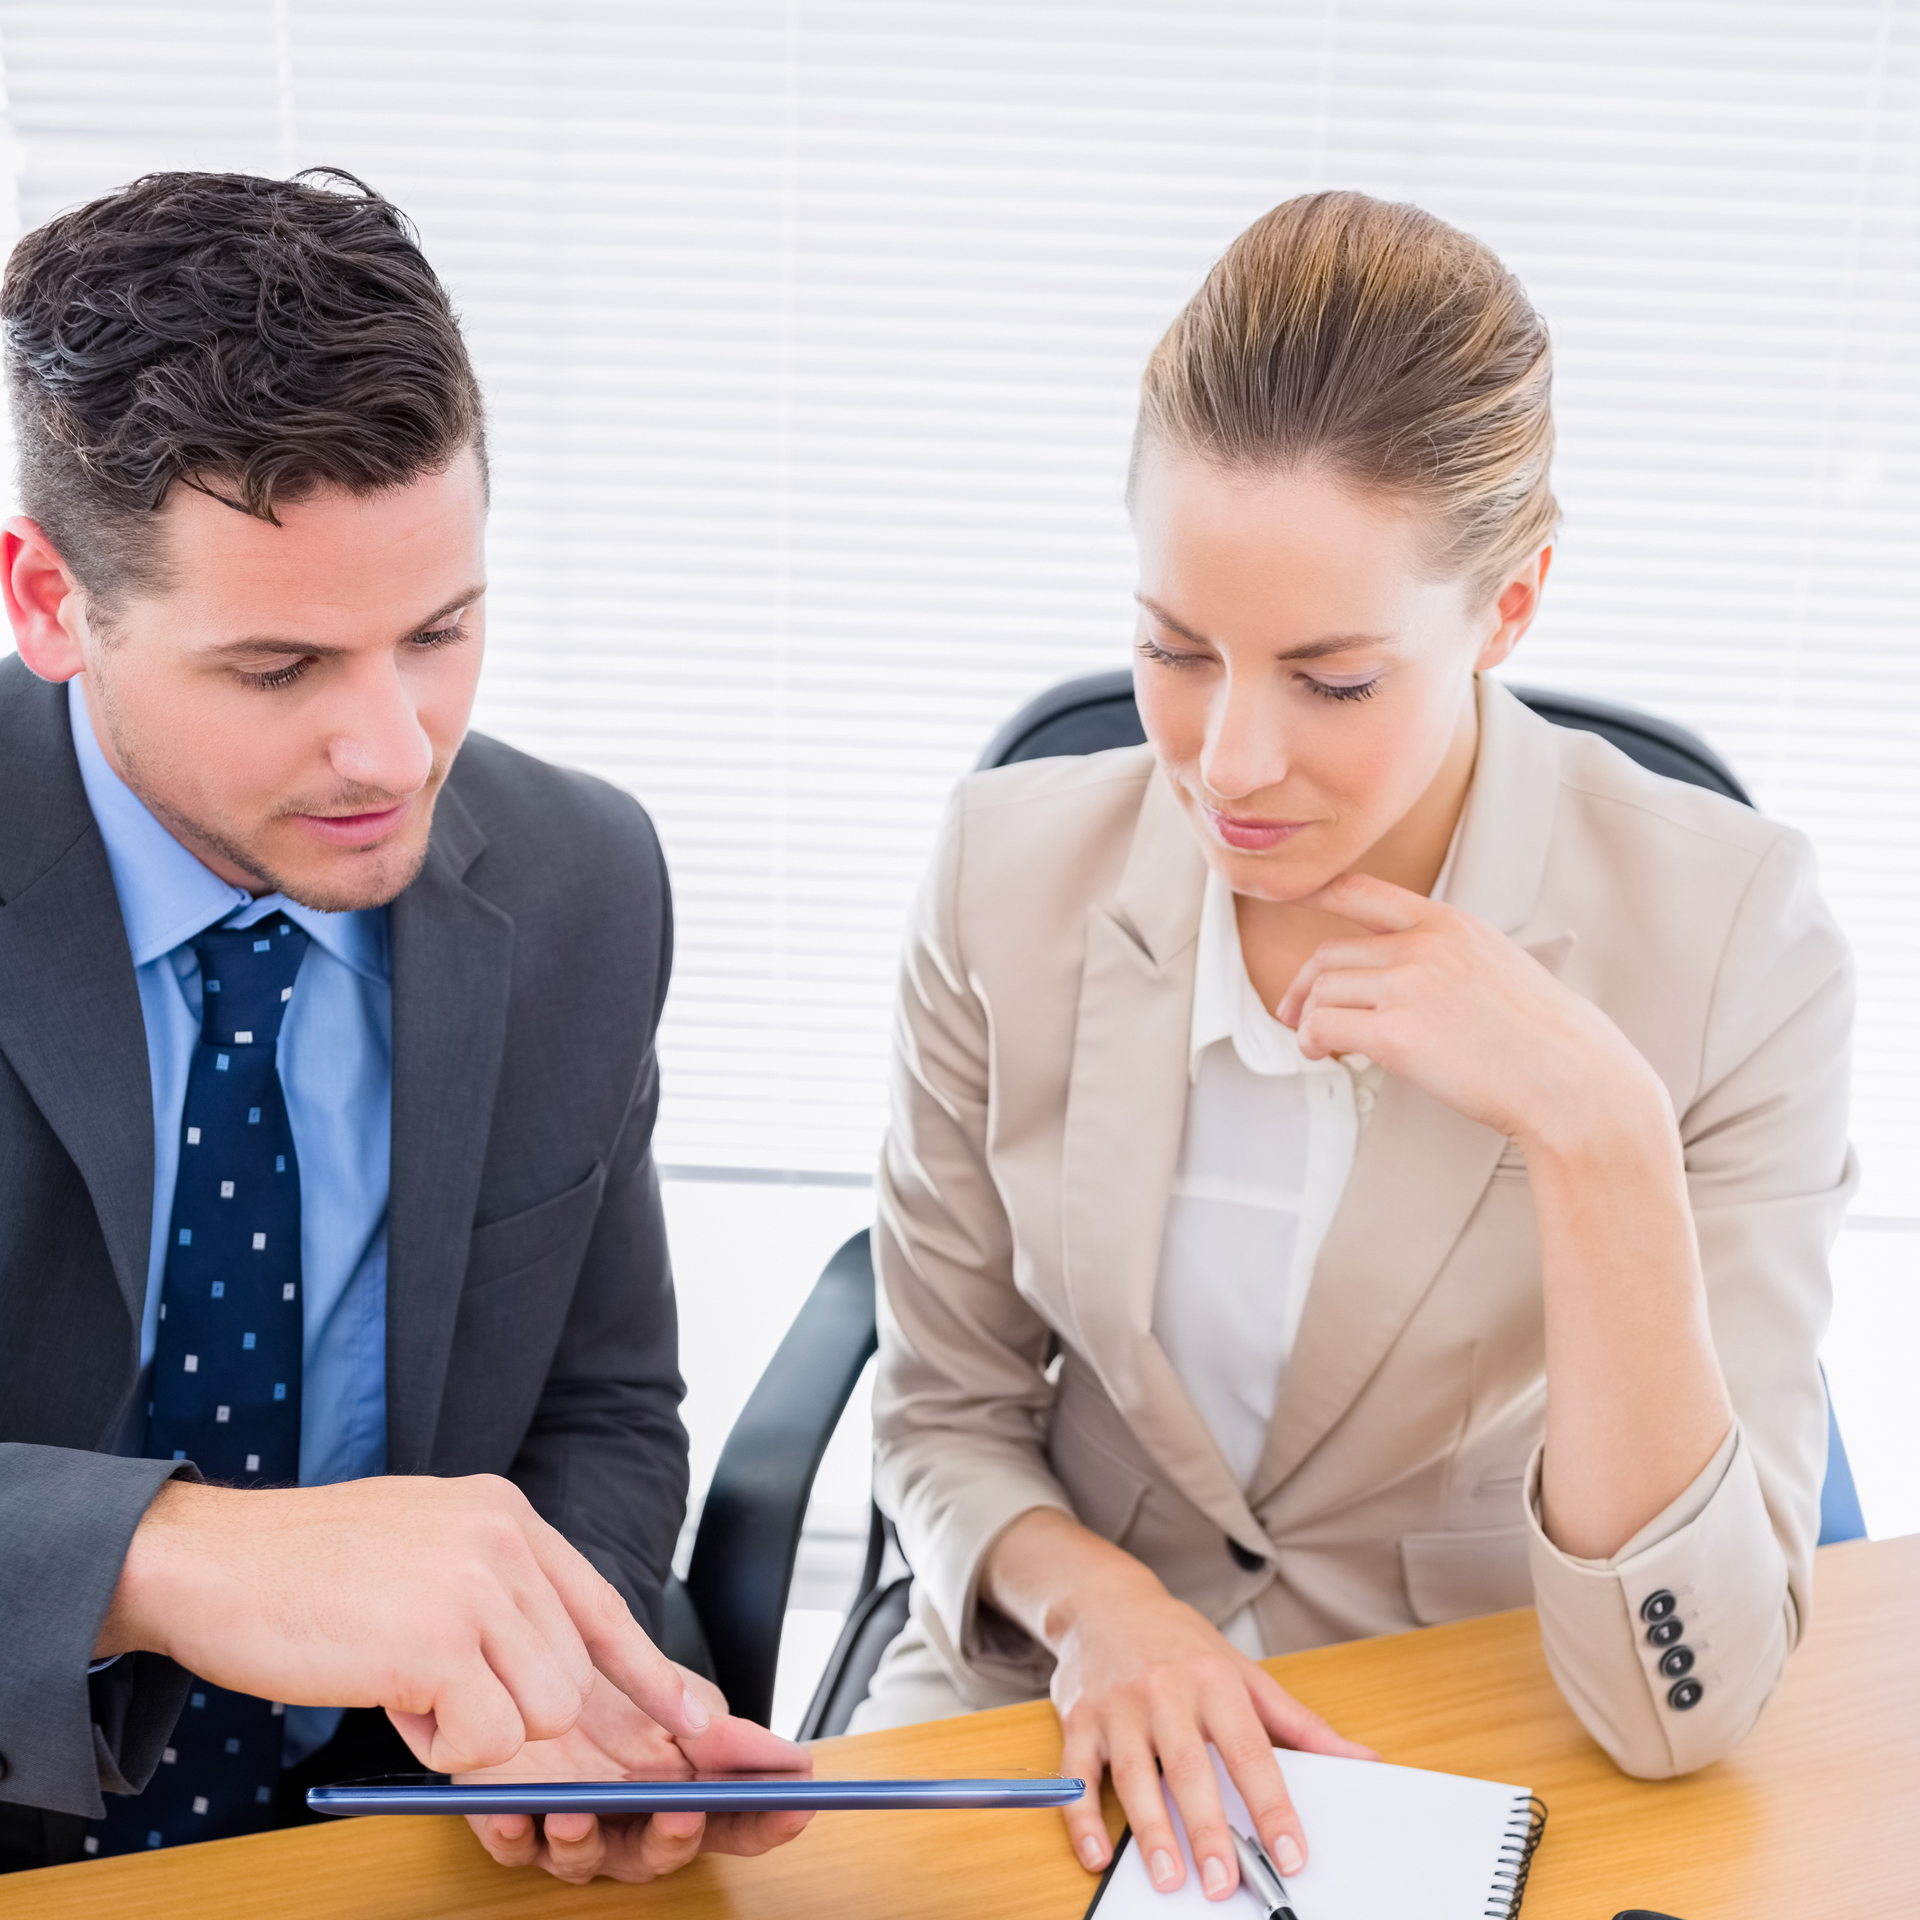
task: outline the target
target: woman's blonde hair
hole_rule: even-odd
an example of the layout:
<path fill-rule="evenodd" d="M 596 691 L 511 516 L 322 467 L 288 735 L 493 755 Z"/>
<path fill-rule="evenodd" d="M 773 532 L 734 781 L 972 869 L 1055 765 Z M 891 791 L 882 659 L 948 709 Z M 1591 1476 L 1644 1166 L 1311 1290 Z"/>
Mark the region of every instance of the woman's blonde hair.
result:
<path fill-rule="evenodd" d="M 1548 479 L 1554 440 L 1549 333 L 1519 284 L 1486 246 L 1420 209 L 1351 192 L 1326 192 L 1290 199 L 1236 238 L 1156 348 L 1144 375 L 1132 473 L 1150 446 L 1248 476 L 1317 470 L 1362 494 L 1385 493 L 1419 514 L 1432 529 L 1428 563 L 1438 577 L 1464 577 L 1491 594 L 1526 557 L 1551 538 L 1560 513 Z"/>

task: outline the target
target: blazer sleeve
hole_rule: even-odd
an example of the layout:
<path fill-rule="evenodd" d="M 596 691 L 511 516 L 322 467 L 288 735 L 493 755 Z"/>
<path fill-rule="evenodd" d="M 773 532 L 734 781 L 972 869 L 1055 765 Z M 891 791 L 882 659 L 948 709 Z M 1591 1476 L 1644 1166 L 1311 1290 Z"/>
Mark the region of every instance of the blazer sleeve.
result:
<path fill-rule="evenodd" d="M 687 1437 L 678 1410 L 683 1397 L 673 1279 L 652 1142 L 661 1080 L 650 1030 L 626 1114 L 610 1155 L 601 1199 L 565 1323 L 531 1422 L 509 1474 L 540 1512 L 618 1589 L 645 1630 L 657 1640 L 662 1629 L 663 1591 L 685 1512 L 689 1480 Z M 671 968 L 671 923 L 667 873 L 655 842 L 663 917 L 652 1025 L 656 1031 Z"/>
<path fill-rule="evenodd" d="M 877 1181 L 875 1244 L 880 1332 L 874 1403 L 876 1497 L 895 1525 L 916 1581 L 916 1614 L 963 1694 L 972 1670 L 1028 1690 L 1044 1685 L 1051 1663 L 1023 1634 L 977 1603 L 981 1567 L 994 1540 L 1022 1513 L 1041 1506 L 1072 1513 L 1067 1493 L 1048 1465 L 1045 1442 L 1054 1393 L 1046 1374 L 1051 1330 L 1014 1285 L 1012 1232 L 990 1168 L 989 1014 L 961 952 L 959 926 L 965 839 L 965 788 L 951 804 L 909 925 L 896 1006 L 889 1119 Z"/>
<path fill-rule="evenodd" d="M 1817 1356 L 1831 1307 L 1827 1259 L 1857 1177 L 1846 1136 L 1853 983 L 1848 946 L 1818 893 L 1812 850 L 1802 836 L 1785 831 L 1759 862 L 1721 953 L 1702 1047 L 1697 1094 L 1679 1121 L 1713 1336 L 1734 1407 L 1734 1427 L 1718 1456 L 1676 1502 L 1607 1562 L 1579 1561 L 1557 1550 L 1538 1522 L 1538 1455 L 1527 1483 L 1531 1564 L 1546 1656 L 1570 1705 L 1624 1771 L 1643 1778 L 1682 1775 L 1728 1754 L 1756 1723 L 1808 1618 L 1826 1451 L 1827 1402 Z M 1660 1612 L 1670 1594 L 1682 1635 L 1667 1647 L 1649 1641 L 1647 1611 Z M 1675 1644 L 1690 1650 L 1691 1665 L 1669 1659 Z"/>
<path fill-rule="evenodd" d="M 190 1464 L 126 1458 L 42 1445 L 0 1442 L 0 1625 L 4 1626 L 7 1653 L 0 1661 L 0 1799 L 93 1819 L 104 1814 L 102 1791 L 133 1792 L 145 1788 L 185 1702 L 190 1676 L 170 1660 L 146 1653 L 125 1656 L 91 1675 L 92 1651 L 113 1596 L 132 1536 L 160 1487 L 177 1475 L 199 1478 Z"/>

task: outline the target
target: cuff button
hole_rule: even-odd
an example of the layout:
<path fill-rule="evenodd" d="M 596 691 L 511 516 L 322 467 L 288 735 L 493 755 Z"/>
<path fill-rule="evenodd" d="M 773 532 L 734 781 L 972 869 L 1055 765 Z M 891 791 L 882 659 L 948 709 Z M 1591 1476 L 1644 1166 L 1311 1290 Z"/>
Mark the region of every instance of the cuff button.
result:
<path fill-rule="evenodd" d="M 1648 1642 L 1658 1648 L 1668 1647 L 1679 1641 L 1684 1631 L 1684 1623 L 1676 1616 L 1670 1616 L 1666 1619 L 1657 1621 L 1649 1627 L 1646 1636 Z"/>
<path fill-rule="evenodd" d="M 1703 1684 L 1697 1679 L 1689 1678 L 1677 1682 L 1669 1691 L 1667 1697 L 1668 1703 L 1675 1711 L 1686 1711 L 1695 1706 L 1703 1696 L 1704 1690 Z"/>
<path fill-rule="evenodd" d="M 1659 1588 L 1641 1603 L 1640 1614 L 1643 1620 L 1649 1623 L 1661 1622 L 1673 1615 L 1677 1608 L 1676 1596 L 1669 1590 Z"/>
<path fill-rule="evenodd" d="M 1683 1645 L 1673 1647 L 1663 1655 L 1658 1664 L 1661 1674 L 1668 1679 L 1677 1680 L 1691 1671 L 1695 1657 L 1692 1650 Z"/>
<path fill-rule="evenodd" d="M 1247 1549 L 1238 1540 L 1228 1537 L 1227 1545 L 1230 1556 L 1238 1567 L 1247 1572 L 1253 1572 L 1264 1568 L 1268 1564 L 1264 1557 Z"/>

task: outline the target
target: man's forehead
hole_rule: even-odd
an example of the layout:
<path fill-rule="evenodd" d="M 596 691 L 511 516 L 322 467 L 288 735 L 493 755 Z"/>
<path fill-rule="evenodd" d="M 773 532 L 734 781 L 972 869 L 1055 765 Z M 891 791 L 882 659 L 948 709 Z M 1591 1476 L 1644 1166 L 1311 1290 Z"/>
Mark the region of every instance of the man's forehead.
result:
<path fill-rule="evenodd" d="M 484 589 L 485 496 L 471 465 L 375 494 L 356 494 L 340 488 L 318 490 L 278 510 L 279 526 L 240 512 L 196 488 L 175 487 L 162 511 L 167 521 L 168 587 L 160 594 L 206 629 L 202 650 L 256 639 L 360 643 L 412 631 L 469 605 Z"/>

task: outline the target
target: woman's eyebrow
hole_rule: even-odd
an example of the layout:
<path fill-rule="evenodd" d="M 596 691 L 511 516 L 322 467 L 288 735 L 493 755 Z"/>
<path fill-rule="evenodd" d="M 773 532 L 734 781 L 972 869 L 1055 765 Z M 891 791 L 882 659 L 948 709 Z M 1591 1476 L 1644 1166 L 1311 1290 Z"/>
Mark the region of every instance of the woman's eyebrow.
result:
<path fill-rule="evenodd" d="M 1393 644 L 1388 636 L 1364 633 L 1332 634 L 1274 655 L 1278 660 L 1310 660 L 1362 649 L 1388 647 Z M 1181 637 L 1199 645 L 1213 645 L 1209 638 L 1188 626 L 1146 595 L 1135 593 L 1135 600 L 1159 623 Z"/>

